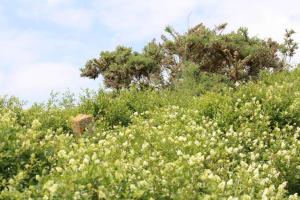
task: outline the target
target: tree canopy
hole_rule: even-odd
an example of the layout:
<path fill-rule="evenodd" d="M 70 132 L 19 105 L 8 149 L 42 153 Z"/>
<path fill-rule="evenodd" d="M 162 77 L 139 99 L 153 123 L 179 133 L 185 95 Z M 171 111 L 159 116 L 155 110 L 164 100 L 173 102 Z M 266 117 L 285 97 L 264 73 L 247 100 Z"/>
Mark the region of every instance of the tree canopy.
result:
<path fill-rule="evenodd" d="M 135 52 L 130 48 L 122 46 L 118 46 L 114 51 L 105 51 L 101 52 L 99 58 L 90 59 L 81 70 L 81 76 L 95 79 L 101 74 L 104 79 L 105 87 L 116 89 L 127 88 L 132 84 L 136 84 L 140 87 L 160 87 L 174 84 L 182 75 L 187 65 L 191 63 L 198 67 L 194 68 L 198 75 L 202 73 L 217 74 L 223 75 L 233 81 L 245 81 L 255 79 L 261 70 L 278 71 L 285 69 L 289 66 L 289 60 L 294 54 L 299 45 L 293 40 L 292 35 L 296 32 L 287 29 L 283 45 L 271 39 L 263 39 L 249 36 L 247 28 L 242 27 L 235 31 L 228 33 L 222 33 L 228 24 L 222 24 L 212 29 L 205 26 L 201 23 L 182 34 L 178 33 L 171 27 L 166 27 L 165 34 L 161 36 L 161 42 L 152 41 L 145 46 L 142 52 Z"/>

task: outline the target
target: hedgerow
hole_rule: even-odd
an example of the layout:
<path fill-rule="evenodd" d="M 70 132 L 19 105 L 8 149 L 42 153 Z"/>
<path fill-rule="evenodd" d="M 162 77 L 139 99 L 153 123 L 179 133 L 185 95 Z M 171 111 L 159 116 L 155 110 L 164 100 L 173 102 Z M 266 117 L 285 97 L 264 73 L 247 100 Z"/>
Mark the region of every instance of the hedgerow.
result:
<path fill-rule="evenodd" d="M 275 73 L 262 73 L 257 81 L 241 85 L 221 85 L 222 89 L 199 92 L 198 88 L 190 88 L 190 92 L 186 92 L 185 86 L 156 91 L 151 89 L 141 91 L 134 88 L 110 92 L 100 91 L 94 94 L 84 94 L 79 103 L 74 103 L 68 95 L 61 100 L 54 99 L 44 104 L 38 104 L 26 109 L 22 109 L 22 103 L 15 98 L 1 97 L 0 105 L 0 199 L 298 199 L 300 184 L 300 68 L 294 70 Z M 95 130 L 91 133 L 85 133 L 81 136 L 73 135 L 70 125 L 70 118 L 79 113 L 93 114 L 95 121 Z"/>

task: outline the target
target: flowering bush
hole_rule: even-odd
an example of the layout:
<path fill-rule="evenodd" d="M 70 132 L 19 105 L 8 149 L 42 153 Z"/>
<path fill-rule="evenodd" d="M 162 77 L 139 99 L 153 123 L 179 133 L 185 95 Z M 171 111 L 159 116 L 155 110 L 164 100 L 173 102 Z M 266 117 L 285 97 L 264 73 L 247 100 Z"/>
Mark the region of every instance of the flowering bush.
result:
<path fill-rule="evenodd" d="M 85 99 L 78 105 L 56 107 L 52 106 L 46 109 L 42 105 L 23 110 L 15 99 L 4 99 L 0 101 L 0 199 L 232 199 L 299 199 L 297 195 L 300 191 L 300 69 L 289 72 L 282 72 L 271 75 L 262 75 L 258 82 L 230 88 L 225 88 L 221 93 L 209 92 L 201 96 L 181 96 L 179 91 L 147 91 L 138 92 L 134 90 L 121 91 L 119 95 L 111 94 L 99 94 Z M 75 136 L 68 127 L 69 117 L 80 112 L 92 113 L 96 118 L 96 127 L 93 133 L 85 134 L 81 137 Z"/>

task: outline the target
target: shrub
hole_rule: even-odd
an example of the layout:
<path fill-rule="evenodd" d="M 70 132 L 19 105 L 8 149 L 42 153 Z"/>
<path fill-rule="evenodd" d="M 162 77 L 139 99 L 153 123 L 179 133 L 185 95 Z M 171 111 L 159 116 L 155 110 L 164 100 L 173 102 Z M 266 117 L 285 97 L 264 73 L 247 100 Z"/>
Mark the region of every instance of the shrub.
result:
<path fill-rule="evenodd" d="M 221 92 L 210 91 L 197 96 L 192 93 L 181 93 L 185 89 L 147 90 L 140 91 L 134 88 L 107 93 L 100 91 L 94 94 L 88 92 L 83 95 L 79 104 L 70 104 L 66 106 L 54 100 L 49 104 L 35 105 L 28 109 L 22 109 L 16 99 L 2 99 L 0 109 L 0 189 L 0 199 L 156 199 L 236 199 L 289 199 L 297 199 L 300 181 L 300 149 L 299 106 L 300 70 L 276 73 L 262 73 L 257 81 L 238 86 L 225 86 Z M 90 113 L 96 117 L 96 127 L 93 133 L 77 137 L 70 134 L 66 120 L 71 116 L 78 113 Z"/>

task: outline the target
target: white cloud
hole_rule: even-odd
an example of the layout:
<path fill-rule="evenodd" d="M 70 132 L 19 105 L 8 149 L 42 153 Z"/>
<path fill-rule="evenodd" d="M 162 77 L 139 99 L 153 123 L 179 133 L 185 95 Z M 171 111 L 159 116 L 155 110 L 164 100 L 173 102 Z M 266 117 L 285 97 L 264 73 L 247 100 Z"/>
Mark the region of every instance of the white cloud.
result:
<path fill-rule="evenodd" d="M 299 14 L 300 1 L 296 0 L 288 0 L 284 1 L 278 0 L 266 0 L 262 1 L 258 0 L 249 1 L 245 0 L 211 0 L 209 1 L 201 1 L 200 9 L 206 13 L 193 13 L 191 18 L 194 25 L 195 24 L 201 22 L 210 26 L 216 25 L 225 22 L 229 23 L 228 29 L 232 30 L 242 26 L 248 27 L 250 34 L 265 38 L 271 37 L 278 41 L 282 41 L 285 29 L 294 29 L 297 33 L 294 38 L 300 43 L 300 12 Z M 300 55 L 298 53 L 294 58 L 300 63 Z"/>
<path fill-rule="evenodd" d="M 37 34 L 36 34 L 32 32 L 27 32 L 20 33 L 19 31 L 15 30 L 6 29 L 4 32 L 0 33 L 0 55 L 1 65 L 8 65 L 17 63 L 30 62 L 38 58 L 40 52 L 36 51 L 37 47 L 41 45 L 41 44 L 37 38 Z"/>
<path fill-rule="evenodd" d="M 41 1 L 27 0 L 27 5 L 17 8 L 18 14 L 23 18 L 39 21 L 46 21 L 65 28 L 66 27 L 73 28 L 77 30 L 86 30 L 90 28 L 93 22 L 93 17 L 90 11 L 86 9 L 74 6 L 73 3 L 76 1 L 68 0 L 47 0 Z M 30 10 L 28 13 L 28 8 Z"/>
<path fill-rule="evenodd" d="M 50 6 L 67 5 L 68 5 L 73 1 L 71 0 L 46 0 L 46 3 Z"/>
<path fill-rule="evenodd" d="M 4 74 L 1 70 L 0 72 L 0 84 L 3 85 L 1 83 L 4 83 Z"/>
<path fill-rule="evenodd" d="M 201 22 L 211 27 L 224 22 L 229 22 L 228 30 L 233 30 L 241 26 L 245 26 L 249 28 L 250 34 L 264 38 L 271 37 L 276 40 L 281 42 L 286 28 L 293 29 L 298 33 L 294 37 L 299 43 L 300 39 L 300 12 L 299 14 L 300 1 L 296 0 L 288 0 L 284 1 L 278 0 L 255 0 L 251 1 L 245 0 L 213 0 L 203 1 L 193 0 L 181 1 L 167 0 L 163 1 L 157 0 L 142 1 L 138 0 L 115 0 L 111 1 L 95 0 L 95 9 L 99 8 L 98 17 L 101 23 L 102 23 L 116 34 L 112 35 L 116 44 L 131 44 L 134 42 L 148 40 L 154 37 L 158 39 L 166 25 L 173 25 L 181 31 L 186 31 L 189 25 L 194 25 Z M 294 62 L 300 62 L 300 54 L 295 55 Z"/>
<path fill-rule="evenodd" d="M 141 39 L 141 40 L 161 33 L 162 29 L 169 24 L 174 24 L 183 19 L 187 22 L 188 15 L 192 11 L 201 3 L 197 0 L 189 0 L 181 1 L 167 0 L 163 1 L 157 0 L 149 0 L 145 1 L 137 0 L 113 0 L 109 1 L 103 0 L 96 0 L 90 1 L 89 6 L 83 7 L 76 6 L 75 1 L 69 0 L 46 0 L 42 1 L 26 0 L 31 12 L 24 8 L 18 9 L 20 15 L 23 17 L 39 20 L 45 20 L 47 21 L 63 27 L 69 27 L 77 29 L 87 30 L 93 26 L 99 26 L 98 22 L 102 23 L 110 30 L 116 33 L 114 36 L 116 40 Z"/>
<path fill-rule="evenodd" d="M 155 0 L 142 1 L 138 0 L 115 0 L 109 1 L 99 0 L 95 0 L 95 9 L 99 10 L 96 14 L 101 23 L 105 24 L 108 29 L 112 31 L 115 45 L 120 44 L 131 44 L 134 42 L 148 40 L 154 37 L 158 39 L 166 25 L 173 25 L 181 31 L 186 31 L 189 25 L 194 25 L 201 22 L 211 27 L 224 22 L 229 22 L 228 30 L 233 30 L 241 26 L 245 26 L 249 28 L 250 34 L 265 38 L 270 37 L 282 42 L 284 32 L 286 28 L 292 28 L 298 33 L 295 37 L 296 41 L 300 41 L 300 13 L 298 12 L 300 5 L 299 0 L 289 0 L 285 1 L 277 0 L 263 0 L 265 1 L 255 0 L 251 1 L 245 0 L 209 0 L 205 1 L 191 0 L 182 1 L 166 0 L 165 1 Z M 300 54 L 296 54 L 295 59 L 300 62 Z"/>
<path fill-rule="evenodd" d="M 176 1 L 172 0 L 167 0 L 163 1 L 157 0 L 140 1 L 136 0 L 124 0 L 106 1 L 100 0 L 96 2 L 95 7 L 100 9 L 97 15 L 99 20 L 115 33 L 116 40 L 121 41 L 143 40 L 150 37 L 159 36 L 166 25 L 178 24 L 176 22 L 187 22 L 189 13 L 199 6 L 199 1 L 195 0 Z"/>
<path fill-rule="evenodd" d="M 274 0 L 254 1 L 238 0 L 188 0 L 184 1 L 178 0 L 143 0 L 91 0 L 89 4 L 73 0 L 45 0 L 41 1 L 29 0 L 21 0 L 26 3 L 16 7 L 16 12 L 22 17 L 22 21 L 43 23 L 50 22 L 62 28 L 66 28 L 66 34 L 57 36 L 54 28 L 50 30 L 49 27 L 40 31 L 31 26 L 31 29 L 18 27 L 12 28 L 14 24 L 9 24 L 6 18 L 10 16 L 3 16 L 0 4 L 0 23 L 1 27 L 0 38 L 0 94 L 7 94 L 16 95 L 31 102 L 35 101 L 44 100 L 48 97 L 51 90 L 62 91 L 68 88 L 77 93 L 81 87 L 97 88 L 101 80 L 87 80 L 79 77 L 79 66 L 74 65 L 73 59 L 85 60 L 86 54 L 78 55 L 78 51 L 73 52 L 72 49 L 88 49 L 87 45 L 80 42 L 86 35 L 76 38 L 66 38 L 69 30 L 92 31 L 91 27 L 103 32 L 102 36 L 108 32 L 112 34 L 103 38 L 95 38 L 95 43 L 102 45 L 101 41 L 112 38 L 113 44 L 106 44 L 112 46 L 123 44 L 130 45 L 144 43 L 154 37 L 158 38 L 166 25 L 171 25 L 184 32 L 189 24 L 194 25 L 201 22 L 212 27 L 217 24 L 224 22 L 229 22 L 228 30 L 233 30 L 240 26 L 249 27 L 250 34 L 265 37 L 270 36 L 281 41 L 285 28 L 293 28 L 297 31 L 296 40 L 300 42 L 300 14 L 298 10 L 300 4 L 299 0 L 288 0 L 284 1 Z M 300 62 L 300 57 L 298 53 L 296 60 Z M 75 5 L 79 2 L 85 6 Z M 57 52 L 61 54 L 56 56 Z"/>
<path fill-rule="evenodd" d="M 59 92 L 63 92 L 69 89 L 77 94 L 80 90 L 80 88 L 90 88 L 97 89 L 99 88 L 100 80 L 90 80 L 81 78 L 79 74 L 79 70 L 77 67 L 67 63 L 40 63 L 34 64 L 24 64 L 24 66 L 15 68 L 10 71 L 5 73 L 5 79 L 1 78 L 1 71 L 0 74 L 0 83 L 2 86 L 0 89 L 0 93 L 8 94 L 17 96 L 24 100 L 33 100 L 38 101 L 45 100 L 48 98 L 51 91 Z"/>
<path fill-rule="evenodd" d="M 300 6 L 300 2 L 296 0 L 279 1 L 279 0 L 250 1 L 242 0 L 222 0 L 216 1 L 215 0 L 211 1 L 203 2 L 201 6 L 204 10 L 206 9 L 210 9 L 206 16 L 201 17 L 209 23 L 218 23 L 226 21 L 226 22 L 230 23 L 232 27 L 245 26 L 249 27 L 253 32 L 258 33 L 263 36 L 273 35 L 278 37 L 281 36 L 284 28 L 289 28 L 289 26 L 295 26 L 300 24 L 299 19 L 300 15 L 298 11 L 298 7 Z M 298 17 L 298 21 L 294 19 Z"/>
<path fill-rule="evenodd" d="M 67 38 L 60 38 L 47 35 L 48 33 L 31 30 L 22 30 L 6 28 L 3 28 L 4 31 L 0 33 L 0 66 L 20 66 L 24 63 L 31 63 L 39 61 L 44 59 L 48 57 L 54 57 L 50 55 L 52 55 L 58 51 L 69 50 L 76 48 L 79 48 L 82 44 L 78 41 Z"/>
<path fill-rule="evenodd" d="M 43 17 L 47 18 L 50 21 L 61 26 L 67 26 L 75 28 L 86 29 L 90 28 L 92 25 L 93 19 L 91 15 L 87 10 L 83 9 L 79 9 L 61 8 L 63 9 L 58 9 L 54 11 L 46 13 Z"/>
<path fill-rule="evenodd" d="M 80 92 L 80 88 L 86 88 L 99 89 L 100 80 L 90 80 L 81 78 L 79 68 L 83 66 L 77 66 L 73 64 L 72 55 L 70 59 L 66 59 L 73 53 L 68 52 L 75 48 L 80 49 L 82 44 L 72 39 L 50 37 L 45 33 L 32 30 L 22 31 L 6 27 L 3 27 L 3 32 L 0 33 L 0 95 L 14 95 L 21 98 L 23 100 L 27 100 L 31 103 L 38 101 L 43 101 L 47 99 L 51 91 L 62 92 L 68 89 L 77 94 Z M 73 59 L 75 59 L 77 55 L 73 55 Z M 64 55 L 59 55 L 60 53 Z"/>

